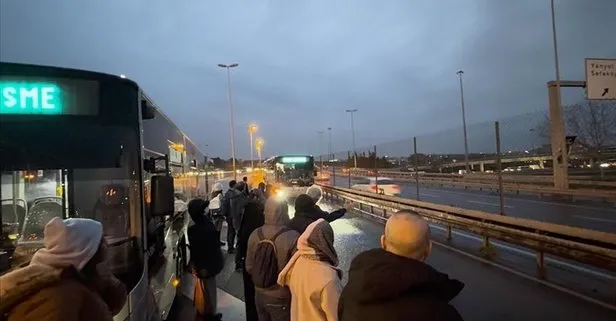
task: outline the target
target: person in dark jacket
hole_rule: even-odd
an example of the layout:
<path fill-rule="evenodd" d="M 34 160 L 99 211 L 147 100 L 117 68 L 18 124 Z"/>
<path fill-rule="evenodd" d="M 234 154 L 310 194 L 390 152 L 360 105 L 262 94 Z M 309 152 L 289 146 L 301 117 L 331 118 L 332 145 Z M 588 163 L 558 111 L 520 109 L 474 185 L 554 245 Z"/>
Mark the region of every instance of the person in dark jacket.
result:
<path fill-rule="evenodd" d="M 385 232 L 381 239 L 382 248 L 369 250 L 359 254 L 351 263 L 348 283 L 343 290 L 338 307 L 338 321 L 401 320 L 442 321 L 462 321 L 460 314 L 449 302 L 460 293 L 464 286 L 462 282 L 450 278 L 424 262 L 430 253 L 431 249 L 428 223 L 419 216 L 408 211 L 401 211 L 391 216 L 386 223 Z"/>
<path fill-rule="evenodd" d="M 341 217 L 348 211 L 345 207 L 329 213 L 320 209 L 320 208 L 310 196 L 306 194 L 300 194 L 295 201 L 295 216 L 290 220 L 289 226 L 301 234 L 306 230 L 307 226 L 321 218 L 328 222 L 332 222 Z"/>
<path fill-rule="evenodd" d="M 231 254 L 235 253 L 236 231 L 236 226 L 233 224 L 232 201 L 236 196 L 237 192 L 236 187 L 237 184 L 235 180 L 231 180 L 229 183 L 229 189 L 225 193 L 222 199 L 221 214 L 225 217 L 227 224 L 227 253 Z"/>
<path fill-rule="evenodd" d="M 220 273 L 224 266 L 224 259 L 219 242 L 218 234 L 212 221 L 206 216 L 206 212 L 209 202 L 202 199 L 193 199 L 188 204 L 188 211 L 194 223 L 187 231 L 190 247 L 191 261 L 190 266 L 201 285 L 204 291 L 204 297 L 207 304 L 205 311 L 206 315 L 202 316 L 207 320 L 220 320 L 222 315 L 216 312 L 216 298 L 217 292 L 216 279 L 216 275 Z"/>
<path fill-rule="evenodd" d="M 250 189 L 248 182 L 248 179 L 245 175 L 242 179 L 242 181 L 244 185 L 242 190 L 241 191 L 247 196 L 249 195 Z"/>
<path fill-rule="evenodd" d="M 242 272 L 244 288 L 244 294 L 246 309 L 246 321 L 258 321 L 258 315 L 255 300 L 255 287 L 250 274 L 246 270 L 244 262 L 246 258 L 249 238 L 253 231 L 264 225 L 264 205 L 257 199 L 252 199 L 245 206 L 244 212 L 238 233 L 238 250 L 236 258 L 236 269 Z"/>

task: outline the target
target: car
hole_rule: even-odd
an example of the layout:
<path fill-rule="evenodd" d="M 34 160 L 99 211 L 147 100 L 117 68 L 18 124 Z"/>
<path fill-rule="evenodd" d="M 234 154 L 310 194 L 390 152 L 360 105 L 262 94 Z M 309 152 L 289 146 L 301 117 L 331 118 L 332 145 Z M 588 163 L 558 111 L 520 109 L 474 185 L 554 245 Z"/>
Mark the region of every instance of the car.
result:
<path fill-rule="evenodd" d="M 382 195 L 397 196 L 400 194 L 400 186 L 394 183 L 393 179 L 387 178 L 381 178 L 367 177 L 367 178 L 358 179 L 357 183 L 351 186 L 351 189 L 359 190 L 364 191 L 375 192 Z"/>

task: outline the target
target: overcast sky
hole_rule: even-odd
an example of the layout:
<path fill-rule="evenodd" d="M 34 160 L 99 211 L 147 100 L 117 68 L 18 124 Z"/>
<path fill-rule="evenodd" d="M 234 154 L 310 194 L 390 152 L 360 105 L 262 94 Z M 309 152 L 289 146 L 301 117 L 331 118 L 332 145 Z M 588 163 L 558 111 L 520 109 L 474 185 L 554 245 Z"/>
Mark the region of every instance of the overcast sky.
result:
<path fill-rule="evenodd" d="M 546 81 L 554 79 L 549 0 L 338 0 L 180 1 L 158 0 L 0 0 L 0 60 L 55 65 L 126 75 L 139 83 L 172 120 L 210 155 L 230 156 L 229 119 L 225 71 L 215 66 L 219 63 L 240 63 L 232 72 L 237 154 L 241 158 L 249 154 L 247 124 L 253 120 L 261 126 L 259 134 L 266 140 L 265 153 L 318 153 L 319 139 L 317 131 L 332 127 L 333 150 L 346 150 L 351 146 L 350 116 L 343 111 L 348 108 L 359 108 L 355 118 L 357 147 L 449 129 L 461 125 L 457 69 L 463 68 L 468 123 L 476 123 L 547 109 Z M 616 57 L 616 0 L 555 0 L 562 79 L 583 80 L 585 57 Z M 568 91 L 564 100 L 573 102 L 581 97 L 580 92 Z"/>

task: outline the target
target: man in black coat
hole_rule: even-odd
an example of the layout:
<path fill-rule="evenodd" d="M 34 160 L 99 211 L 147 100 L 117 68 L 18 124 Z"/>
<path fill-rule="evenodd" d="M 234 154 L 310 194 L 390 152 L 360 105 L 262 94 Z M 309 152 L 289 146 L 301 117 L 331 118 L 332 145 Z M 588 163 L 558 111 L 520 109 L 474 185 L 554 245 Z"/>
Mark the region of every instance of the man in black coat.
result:
<path fill-rule="evenodd" d="M 206 314 L 202 316 L 207 320 L 220 320 L 222 315 L 216 312 L 216 296 L 217 294 L 216 277 L 222 270 L 224 266 L 224 258 L 220 246 L 218 233 L 213 223 L 205 214 L 209 202 L 205 200 L 197 198 L 192 200 L 188 203 L 188 211 L 194 223 L 187 231 L 190 250 L 190 267 L 200 283 L 203 290 L 203 294 L 207 305 L 204 310 Z"/>
<path fill-rule="evenodd" d="M 449 302 L 460 293 L 464 286 L 460 281 L 451 279 L 445 274 L 439 272 L 424 262 L 431 250 L 431 243 L 429 237 L 429 224 L 419 216 L 407 211 L 401 211 L 391 216 L 386 223 L 385 232 L 381 239 L 382 248 L 369 250 L 360 254 L 352 261 L 349 272 L 349 282 L 343 290 L 339 302 L 339 321 L 366 321 L 371 320 L 405 321 L 409 320 L 434 321 L 463 321 L 462 317 Z"/>
<path fill-rule="evenodd" d="M 322 218 L 328 222 L 332 222 L 341 217 L 347 212 L 347 209 L 343 208 L 337 210 L 329 213 L 320 209 L 320 208 L 310 196 L 306 194 L 300 194 L 295 201 L 295 214 L 288 226 L 300 233 L 303 233 L 310 224 Z"/>

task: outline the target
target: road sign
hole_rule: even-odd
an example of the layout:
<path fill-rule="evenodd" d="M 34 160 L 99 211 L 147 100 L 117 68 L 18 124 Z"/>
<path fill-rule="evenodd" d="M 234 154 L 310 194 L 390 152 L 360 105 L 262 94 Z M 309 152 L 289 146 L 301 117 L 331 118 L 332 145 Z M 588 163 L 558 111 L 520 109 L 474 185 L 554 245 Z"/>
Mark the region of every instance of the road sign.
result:
<path fill-rule="evenodd" d="M 588 58 L 585 60 L 586 72 L 586 87 L 587 99 L 594 100 L 616 100 L 616 59 L 592 59 Z"/>

